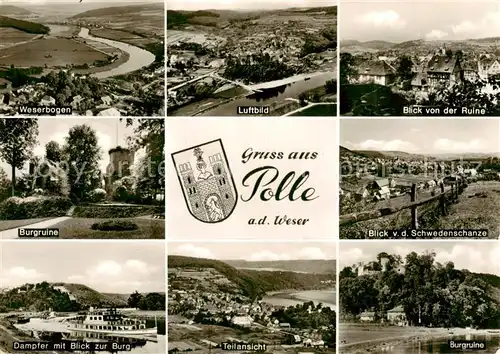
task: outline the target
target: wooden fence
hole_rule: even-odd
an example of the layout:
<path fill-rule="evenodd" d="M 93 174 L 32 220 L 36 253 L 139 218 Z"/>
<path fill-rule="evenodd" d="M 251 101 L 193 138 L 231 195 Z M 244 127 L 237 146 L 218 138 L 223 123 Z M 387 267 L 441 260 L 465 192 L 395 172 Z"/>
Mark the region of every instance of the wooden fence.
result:
<path fill-rule="evenodd" d="M 464 180 L 461 179 L 451 184 L 448 190 L 442 182 L 440 185 L 440 193 L 430 197 L 421 200 L 417 200 L 417 185 L 413 184 L 411 188 L 410 197 L 410 203 L 405 205 L 393 207 L 389 207 L 366 211 L 342 215 L 340 215 L 339 222 L 339 226 L 345 226 L 354 224 L 360 222 L 383 217 L 394 214 L 406 209 L 411 209 L 411 229 L 419 229 L 418 220 L 418 207 L 431 203 L 439 199 L 439 208 L 441 216 L 446 216 L 448 213 L 448 205 L 455 203 L 466 187 L 467 185 Z"/>

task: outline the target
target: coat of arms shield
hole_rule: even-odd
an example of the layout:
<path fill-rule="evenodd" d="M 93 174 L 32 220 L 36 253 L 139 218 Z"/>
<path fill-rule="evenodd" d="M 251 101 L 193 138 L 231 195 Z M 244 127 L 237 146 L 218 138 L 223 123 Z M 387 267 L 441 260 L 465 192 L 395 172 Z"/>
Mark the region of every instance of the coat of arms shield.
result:
<path fill-rule="evenodd" d="M 237 191 L 224 148 L 221 139 L 215 140 L 191 147 L 171 154 L 187 207 L 192 216 L 198 220 L 207 223 L 216 223 L 221 222 L 228 218 L 234 210 L 237 202 Z"/>

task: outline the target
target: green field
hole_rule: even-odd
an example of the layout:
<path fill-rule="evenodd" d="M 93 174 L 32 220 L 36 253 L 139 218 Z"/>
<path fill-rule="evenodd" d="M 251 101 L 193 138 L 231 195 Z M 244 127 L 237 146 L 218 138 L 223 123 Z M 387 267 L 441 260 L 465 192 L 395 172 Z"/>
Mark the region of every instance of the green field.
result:
<path fill-rule="evenodd" d="M 27 33 L 38 34 L 47 34 L 50 32 L 50 28 L 41 24 L 36 23 L 32 22 L 15 19 L 8 17 L 4 16 L 0 16 L 0 27 L 14 28 L 23 31 Z"/>

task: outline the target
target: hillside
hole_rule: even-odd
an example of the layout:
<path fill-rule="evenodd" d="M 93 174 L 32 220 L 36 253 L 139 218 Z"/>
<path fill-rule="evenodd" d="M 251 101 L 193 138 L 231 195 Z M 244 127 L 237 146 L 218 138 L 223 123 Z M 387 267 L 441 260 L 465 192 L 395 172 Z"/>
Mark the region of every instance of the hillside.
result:
<path fill-rule="evenodd" d="M 400 151 L 388 151 L 366 150 L 351 150 L 344 147 L 340 145 L 340 157 L 359 156 L 374 159 L 378 158 L 383 159 L 387 159 L 398 158 L 406 160 L 422 160 L 426 158 L 429 159 L 433 159 L 438 156 L 425 155 L 421 154 L 416 154 Z"/>
<path fill-rule="evenodd" d="M 486 282 L 486 283 L 490 285 L 490 295 L 500 306 L 500 276 L 490 274 L 478 273 L 474 273 L 474 275 Z"/>
<path fill-rule="evenodd" d="M 32 13 L 31 12 L 23 8 L 17 7 L 18 6 L 6 5 L 0 5 L 0 14 L 4 16 L 18 16 L 29 15 Z"/>
<path fill-rule="evenodd" d="M 351 150 L 341 146 L 339 148 L 340 157 L 360 156 L 362 157 L 374 159 L 378 158 L 383 159 L 387 159 L 398 158 L 406 160 L 425 160 L 423 159 L 444 161 L 459 160 L 467 161 L 474 160 L 484 160 L 490 158 L 500 158 L 500 153 L 463 153 L 459 154 L 455 153 L 429 154 L 417 154 L 400 151 L 387 151 L 365 150 Z"/>
<path fill-rule="evenodd" d="M 36 23 L 28 21 L 20 20 L 4 16 L 0 16 L 0 27 L 5 27 L 14 28 L 28 33 L 37 34 L 47 34 L 50 32 L 50 28 L 41 24 Z"/>
<path fill-rule="evenodd" d="M 291 260 L 269 261 L 258 261 L 258 262 L 239 260 L 227 260 L 226 263 L 236 268 L 252 268 L 256 270 L 260 269 L 277 270 L 283 270 L 292 272 L 296 272 L 318 274 L 336 274 L 336 264 L 335 260 Z"/>
<path fill-rule="evenodd" d="M 390 49 L 397 44 L 380 40 L 375 40 L 363 42 L 355 40 L 341 40 L 341 50 L 346 51 L 356 50 L 360 51 L 364 50 L 369 51 L 378 51 Z"/>
<path fill-rule="evenodd" d="M 123 6 L 109 7 L 96 9 L 83 12 L 78 14 L 71 17 L 72 19 L 76 19 L 94 17 L 121 16 L 124 15 L 131 15 L 135 14 L 140 15 L 141 12 L 154 11 L 164 11 L 164 7 L 163 3 L 154 3 L 152 4 L 131 5 Z"/>
<path fill-rule="evenodd" d="M 321 287 L 321 281 L 335 279 L 335 273 L 326 275 L 324 274 L 312 274 L 289 272 L 248 270 L 238 269 L 224 262 L 218 260 L 180 256 L 168 256 L 168 268 L 213 268 L 223 275 L 230 281 L 238 286 L 244 294 L 252 298 L 264 295 L 266 292 L 290 289 L 312 289 Z"/>
<path fill-rule="evenodd" d="M 379 152 L 375 151 L 364 151 L 360 150 L 360 151 L 348 149 L 342 146 L 338 146 L 340 151 L 339 153 L 341 158 L 343 157 L 347 157 L 358 156 L 368 158 L 386 158 L 384 157 L 386 156 Z"/>
<path fill-rule="evenodd" d="M 0 312 L 6 312 L 12 310 L 23 308 L 32 311 L 46 311 L 51 309 L 57 312 L 63 312 L 76 311 L 87 308 L 91 306 L 98 307 L 115 307 L 126 306 L 126 301 L 121 300 L 106 296 L 84 285 L 78 284 L 74 284 L 58 283 L 50 284 L 46 282 L 35 284 L 26 284 L 22 286 L 5 291 L 0 294 Z M 67 291 L 56 289 L 57 286 L 63 286 Z"/>
<path fill-rule="evenodd" d="M 53 286 L 64 286 L 64 288 L 70 292 L 70 294 L 76 297 L 78 302 L 84 305 L 92 306 L 96 306 L 96 304 L 102 304 L 105 306 L 109 306 L 122 307 L 127 306 L 127 300 L 122 298 L 124 297 L 116 296 L 113 294 L 107 294 L 101 293 L 84 285 L 80 284 L 66 283 L 54 283 Z"/>
<path fill-rule="evenodd" d="M 221 26 L 233 21 L 255 20 L 260 18 L 271 17 L 275 19 L 280 16 L 284 18 L 287 16 L 294 16 L 301 15 L 310 17 L 320 14 L 335 16 L 337 15 L 337 6 L 329 7 L 305 8 L 294 8 L 263 11 L 242 11 L 220 10 L 214 10 L 210 9 L 194 11 L 174 10 L 167 10 L 167 28 L 182 27 L 189 25 L 216 26 Z"/>

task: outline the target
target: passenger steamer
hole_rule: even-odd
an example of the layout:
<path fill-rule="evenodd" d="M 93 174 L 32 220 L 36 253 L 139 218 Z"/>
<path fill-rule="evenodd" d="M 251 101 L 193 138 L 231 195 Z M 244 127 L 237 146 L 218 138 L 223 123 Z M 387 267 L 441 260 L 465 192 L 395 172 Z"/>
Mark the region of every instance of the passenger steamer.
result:
<path fill-rule="evenodd" d="M 157 327 L 151 328 L 146 328 L 146 320 L 134 319 L 128 317 L 122 314 L 118 313 L 116 309 L 100 309 L 98 310 L 91 308 L 87 314 L 73 317 L 66 319 L 67 329 L 71 331 L 95 333 L 103 334 L 111 336 L 120 336 L 151 335 L 157 335 Z"/>

